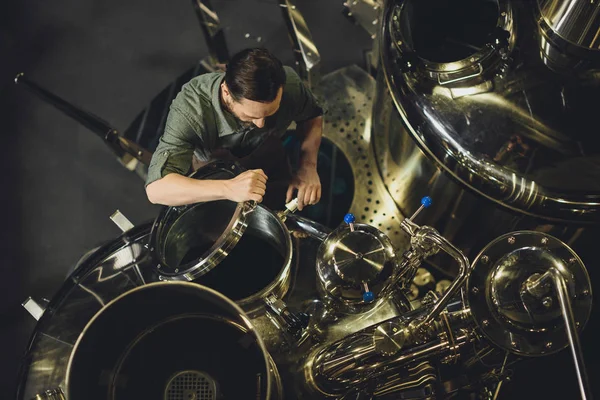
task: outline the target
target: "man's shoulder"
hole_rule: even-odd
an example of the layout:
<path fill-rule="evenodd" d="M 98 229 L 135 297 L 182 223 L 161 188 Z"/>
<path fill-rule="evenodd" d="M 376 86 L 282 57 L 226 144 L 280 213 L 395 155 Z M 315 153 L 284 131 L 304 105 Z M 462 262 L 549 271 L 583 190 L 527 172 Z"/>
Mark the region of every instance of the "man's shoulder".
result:
<path fill-rule="evenodd" d="M 200 75 L 193 78 L 182 86 L 181 90 L 174 100 L 171 106 L 173 108 L 178 108 L 181 112 L 190 113 L 197 115 L 209 107 L 211 107 L 213 93 L 224 74 L 220 72 L 212 72 Z"/>
<path fill-rule="evenodd" d="M 303 82 L 297 73 L 293 68 L 288 66 L 284 66 L 284 71 L 286 75 L 286 86 L 296 86 Z"/>

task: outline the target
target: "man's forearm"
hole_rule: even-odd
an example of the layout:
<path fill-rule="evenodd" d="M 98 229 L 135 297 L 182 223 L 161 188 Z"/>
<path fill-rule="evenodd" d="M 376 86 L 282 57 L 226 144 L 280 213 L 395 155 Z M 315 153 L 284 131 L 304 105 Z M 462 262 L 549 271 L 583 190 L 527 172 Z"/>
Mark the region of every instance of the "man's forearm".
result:
<path fill-rule="evenodd" d="M 191 204 L 201 202 L 225 199 L 224 190 L 224 181 L 214 180 L 199 180 L 180 175 L 175 173 L 171 173 L 158 180 L 151 183 L 146 187 L 146 191 L 148 198 L 152 203 L 170 206 L 177 206 Z"/>
<path fill-rule="evenodd" d="M 322 117 L 320 116 L 298 124 L 297 128 L 297 132 L 302 139 L 300 161 L 300 166 L 312 166 L 316 167 L 317 163 L 318 151 L 321 143 L 322 135 Z"/>

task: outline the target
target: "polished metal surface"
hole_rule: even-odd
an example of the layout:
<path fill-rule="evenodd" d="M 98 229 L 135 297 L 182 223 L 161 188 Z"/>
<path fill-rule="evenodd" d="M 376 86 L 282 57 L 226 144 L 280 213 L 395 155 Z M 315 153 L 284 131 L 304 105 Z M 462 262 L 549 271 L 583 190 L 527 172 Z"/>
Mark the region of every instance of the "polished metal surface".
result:
<path fill-rule="evenodd" d="M 339 301 L 341 307 L 348 306 L 348 311 L 352 311 L 354 307 L 367 306 L 390 290 L 392 276 L 398 273 L 399 267 L 396 252 L 388 237 L 380 231 L 368 225 L 355 223 L 352 227 L 343 225 L 334 230 L 322 243 L 317 254 L 317 265 L 318 283 L 325 294 L 335 301 Z M 364 300 L 363 295 L 368 291 L 375 297 L 370 300 Z"/>
<path fill-rule="evenodd" d="M 115 400 L 129 398 L 133 395 L 146 398 L 154 393 L 154 385 L 164 391 L 164 378 L 172 377 L 180 364 L 198 367 L 191 369 L 204 371 L 219 383 L 219 391 L 231 397 L 240 397 L 251 391 L 257 399 L 278 399 L 277 388 L 280 384 L 278 372 L 270 362 L 270 357 L 261 338 L 242 309 L 223 295 L 211 289 L 197 284 L 185 282 L 156 282 L 133 289 L 115 298 L 91 318 L 76 341 L 67 366 L 66 385 L 68 398 L 98 399 L 107 398 Z M 172 339 L 181 337 L 182 332 L 195 337 L 193 341 L 174 343 Z M 126 317 L 128 323 L 122 323 L 118 330 L 108 329 Z M 105 370 L 113 370 L 111 376 L 102 377 Z M 147 358 L 148 349 L 153 351 L 153 358 Z M 219 357 L 222 363 L 214 363 L 215 357 Z M 122 384 L 126 376 L 128 385 Z"/>
<path fill-rule="evenodd" d="M 218 394 L 215 380 L 206 374 L 200 371 L 188 371 L 177 372 L 169 381 L 165 390 L 164 400 L 216 400 Z"/>
<path fill-rule="evenodd" d="M 541 295 L 533 289 L 527 289 L 532 286 L 531 281 L 551 270 L 559 270 L 566 282 L 575 317 L 580 331 L 586 325 L 591 311 L 592 301 L 591 284 L 586 270 L 578 256 L 567 245 L 553 237 L 542 233 L 523 231 L 501 236 L 484 248 L 473 263 L 473 271 L 469 278 L 467 290 L 470 308 L 481 331 L 490 341 L 507 351 L 524 356 L 537 356 L 555 353 L 566 347 L 569 342 L 565 329 L 560 302 L 556 297 L 556 291 L 546 291 Z"/>
<path fill-rule="evenodd" d="M 252 209 L 248 203 L 237 203 L 225 200 L 220 201 L 199 203 L 175 207 L 164 207 L 155 221 L 151 234 L 151 251 L 155 254 L 158 264 L 159 274 L 166 280 L 182 280 L 191 281 L 200 276 L 204 275 L 216 266 L 238 242 L 246 228 L 246 216 Z M 241 167 L 235 163 L 219 162 L 213 162 L 201 168 L 191 175 L 196 179 L 230 179 L 241 172 Z"/>
<path fill-rule="evenodd" d="M 103 306 L 122 293 L 142 285 L 147 281 L 158 280 L 153 273 L 145 247 L 149 235 L 151 224 L 142 224 L 103 246 L 88 257 L 71 275 L 52 299 L 37 324 L 29 345 L 25 363 L 20 372 L 21 377 L 17 391 L 17 397 L 28 400 L 40 393 L 53 388 L 64 388 L 68 360 L 78 337 L 87 323 Z M 137 272 L 134 266 L 141 266 L 142 277 Z"/>
<path fill-rule="evenodd" d="M 375 90 L 375 81 L 367 72 L 356 66 L 349 66 L 324 76 L 320 86 L 320 91 L 327 108 L 327 113 L 324 117 L 323 135 L 325 139 L 331 141 L 350 164 L 354 178 L 354 192 L 352 202 L 348 211 L 356 216 L 356 222 L 368 224 L 380 230 L 388 236 L 393 244 L 399 251 L 403 251 L 409 247 L 408 238 L 401 233 L 400 222 L 404 217 L 388 192 L 378 171 L 372 143 L 375 137 L 371 132 L 375 121 L 372 113 Z"/>
<path fill-rule="evenodd" d="M 193 0 L 192 3 L 206 43 L 209 51 L 207 66 L 211 68 L 216 68 L 219 64 L 223 65 L 227 63 L 229 59 L 229 53 L 223 27 L 221 25 L 219 17 L 210 0 Z"/>
<path fill-rule="evenodd" d="M 373 341 L 376 351 L 383 355 L 390 356 L 400 351 L 409 337 L 408 329 L 395 322 L 386 322 L 379 325 L 376 329 L 373 335 Z"/>
<path fill-rule="evenodd" d="M 592 50 L 600 50 L 600 3 L 592 0 L 537 0 L 540 16 L 554 33 L 564 39 L 578 46 Z"/>
<path fill-rule="evenodd" d="M 65 400 L 65 397 L 63 391 L 59 388 L 57 389 L 46 390 L 44 393 L 38 394 L 30 400 Z"/>
<path fill-rule="evenodd" d="M 594 73 L 577 76 L 562 76 L 547 68 L 540 56 L 532 8 L 521 2 L 419 2 L 408 0 L 389 1 L 383 16 L 382 61 L 373 118 L 373 131 L 376 159 L 387 188 L 405 214 L 414 211 L 412 198 L 430 194 L 449 203 L 454 219 L 441 221 L 433 215 L 427 216 L 427 224 L 441 228 L 448 223 L 448 239 L 453 240 L 468 220 L 477 219 L 481 209 L 484 233 L 500 234 L 513 229 L 498 230 L 502 215 L 505 221 L 514 221 L 516 216 L 537 216 L 551 223 L 555 221 L 599 224 L 600 220 L 600 162 L 598 141 L 586 128 L 594 125 L 595 113 L 587 99 L 596 97 L 600 91 L 598 76 Z M 467 42 L 445 43 L 458 33 Z M 425 21 L 429 17 L 445 22 L 441 25 Z M 471 244 L 456 243 L 463 249 Z M 451 34 L 442 30 L 452 28 Z M 495 217 L 494 223 L 486 224 Z"/>
<path fill-rule="evenodd" d="M 310 88 L 316 88 L 321 79 L 320 72 L 320 62 L 321 58 L 312 36 L 303 16 L 296 6 L 296 1 L 292 0 L 278 0 L 291 42 L 296 60 L 296 64 L 300 71 L 300 75 L 307 83 Z"/>

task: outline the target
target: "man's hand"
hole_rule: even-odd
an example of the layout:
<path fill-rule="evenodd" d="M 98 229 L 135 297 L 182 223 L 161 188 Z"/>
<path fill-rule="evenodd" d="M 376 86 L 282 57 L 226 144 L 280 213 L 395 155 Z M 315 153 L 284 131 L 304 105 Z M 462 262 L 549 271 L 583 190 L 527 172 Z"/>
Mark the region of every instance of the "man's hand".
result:
<path fill-rule="evenodd" d="M 286 199 L 286 204 L 292 200 L 294 189 L 298 190 L 297 199 L 298 197 L 298 209 L 301 211 L 305 205 L 314 205 L 321 199 L 321 183 L 317 172 L 316 165 L 303 165 L 298 171 L 296 175 L 292 180 L 288 188 Z"/>
<path fill-rule="evenodd" d="M 266 183 L 268 178 L 265 174 L 262 169 L 255 169 L 246 171 L 231 179 L 223 181 L 224 185 L 224 196 L 229 200 L 237 202 L 241 202 L 251 200 L 258 202 L 262 202 L 266 187 Z"/>

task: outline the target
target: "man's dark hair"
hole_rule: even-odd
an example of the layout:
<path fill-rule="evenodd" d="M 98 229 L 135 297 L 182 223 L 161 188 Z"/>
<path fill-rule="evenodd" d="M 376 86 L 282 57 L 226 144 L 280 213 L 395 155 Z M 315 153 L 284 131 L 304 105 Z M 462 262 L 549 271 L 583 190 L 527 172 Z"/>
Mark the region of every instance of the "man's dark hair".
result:
<path fill-rule="evenodd" d="M 243 98 L 254 101 L 267 103 L 273 101 L 276 97 L 279 89 L 285 82 L 285 74 L 282 63 L 272 54 L 267 50 L 263 48 L 253 48 L 243 50 L 233 56 L 227 66 L 225 77 L 225 81 L 232 96 L 237 102 Z"/>

